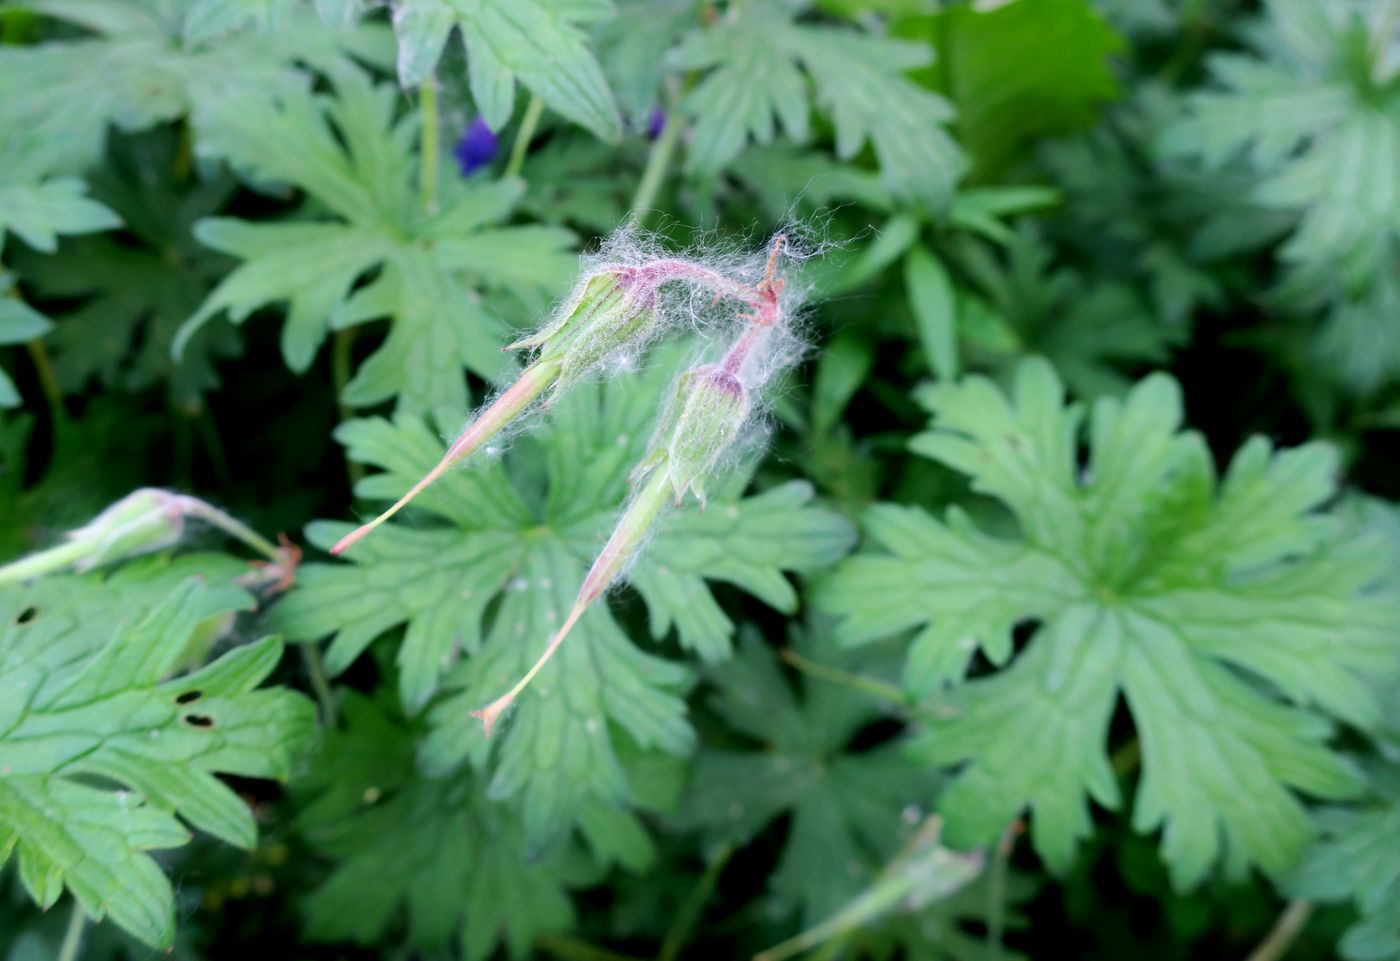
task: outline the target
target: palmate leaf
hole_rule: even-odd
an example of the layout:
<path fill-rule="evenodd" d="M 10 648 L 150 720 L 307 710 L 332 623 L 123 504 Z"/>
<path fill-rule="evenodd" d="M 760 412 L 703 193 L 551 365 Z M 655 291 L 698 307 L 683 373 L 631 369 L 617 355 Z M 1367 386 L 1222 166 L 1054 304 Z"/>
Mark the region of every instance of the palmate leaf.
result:
<path fill-rule="evenodd" d="M 586 567 L 609 530 L 625 493 L 627 474 L 642 457 L 668 369 L 665 364 L 611 383 L 599 393 L 582 389 L 551 411 L 551 425 L 538 439 L 499 461 L 449 475 L 424 493 L 421 504 L 448 524 L 429 527 L 387 526 L 349 553 L 354 565 L 307 565 L 300 574 L 301 589 L 276 608 L 277 621 L 292 639 L 312 641 L 333 633 L 328 662 L 333 671 L 346 667 L 375 637 L 401 624 L 408 625 L 398 654 L 401 694 L 408 709 L 417 711 L 443 686 L 451 692 L 434 706 L 421 761 L 432 772 L 450 771 L 470 756 L 480 764 L 491 746 L 468 713 L 494 699 L 529 667 L 571 605 Z M 497 741 L 493 796 L 522 796 L 524 824 L 533 841 L 571 825 L 587 797 L 618 803 L 628 794 L 616 756 L 617 727 L 645 748 L 684 754 L 694 741 L 677 693 L 689 674 L 683 666 L 642 652 L 628 640 L 605 605 L 596 605 L 522 698 Z M 851 533 L 843 518 L 809 505 L 811 488 L 797 482 L 746 498 L 714 496 L 703 516 L 680 510 L 666 522 L 634 579 L 652 610 L 652 629 L 659 635 L 676 622 L 682 642 L 716 658 L 726 650 L 732 626 L 709 593 L 703 579 L 727 581 L 788 612 L 797 600 L 780 572 L 818 569 L 845 552 Z M 419 421 L 402 417 L 398 422 L 358 421 L 340 428 L 352 458 L 387 469 L 361 483 L 362 496 L 395 497 L 440 458 L 441 442 Z M 343 524 L 317 523 L 307 533 L 313 543 L 327 547 L 350 528 Z"/>
<path fill-rule="evenodd" d="M 242 340 L 227 324 L 211 325 L 189 346 L 179 364 L 171 360 L 171 342 L 180 324 L 194 311 L 227 267 L 227 261 L 200 245 L 190 233 L 191 224 L 220 208 L 237 186 L 234 178 L 226 174 L 183 180 L 149 177 L 150 168 L 168 169 L 178 164 L 179 136 L 174 130 L 164 129 L 133 137 L 113 136 L 105 165 L 87 175 L 95 196 L 123 215 L 124 236 L 83 238 L 69 243 L 62 257 L 27 257 L 16 262 L 37 302 L 58 301 L 65 309 L 55 314 L 56 329 L 46 342 L 59 388 L 65 395 L 82 390 L 97 379 L 106 387 L 134 391 L 165 382 L 174 401 L 182 406 L 197 403 L 204 392 L 217 386 L 216 359 L 238 353 Z"/>
<path fill-rule="evenodd" d="M 1007 231 L 996 247 L 972 236 L 957 238 L 953 254 L 980 296 L 963 298 L 960 304 L 959 335 L 968 342 L 968 352 L 983 363 L 1009 365 L 1030 351 L 1049 358 L 1078 395 L 1089 398 L 1125 392 L 1132 381 L 1124 368 L 1166 361 L 1172 348 L 1186 332 L 1182 326 L 1171 326 L 1156 318 L 1135 287 L 1113 279 L 1101 279 L 1053 262 L 1054 249 L 1027 225 L 1017 232 Z"/>
<path fill-rule="evenodd" d="M 825 919 L 869 886 L 878 868 L 891 858 L 922 818 L 918 808 L 938 787 L 941 777 L 902 758 L 897 743 L 858 753 L 847 753 L 850 740 L 864 727 L 887 716 L 869 695 L 822 679 L 805 679 L 799 696 L 784 677 L 775 655 L 750 630 L 734 659 L 705 670 L 715 690 L 706 703 L 732 730 L 762 746 L 756 751 L 706 747 L 701 749 L 677 822 L 682 826 L 703 826 L 710 842 L 744 844 L 785 813 L 792 818 L 782 856 L 771 880 L 774 895 L 785 910 L 798 912 L 804 928 Z M 842 652 L 818 634 L 796 637 L 795 650 L 822 665 L 874 674 L 891 661 L 887 652 Z"/>
<path fill-rule="evenodd" d="M 674 69 L 707 71 L 681 106 L 696 121 L 687 161 L 693 171 L 713 175 L 735 158 L 750 139 L 764 145 L 774 139 L 778 124 L 792 141 L 807 141 L 810 122 L 808 83 L 814 85 L 816 104 L 829 114 L 834 125 L 836 153 L 844 160 L 853 157 L 869 140 L 886 186 L 903 199 L 917 199 L 935 211 L 946 207 L 964 167 L 962 156 L 941 125 L 954 115 L 946 100 L 905 78 L 903 71 L 926 65 L 933 55 L 926 45 L 845 28 L 797 23 L 785 5 L 765 0 L 732 7 L 713 28 L 689 35 L 669 57 Z"/>
<path fill-rule="evenodd" d="M 489 800 L 472 777 L 430 781 L 415 773 L 414 730 L 369 699 L 352 693 L 344 702 L 345 729 L 329 734 L 315 765 L 299 782 L 304 802 L 296 825 L 317 853 L 336 863 L 327 880 L 306 899 L 306 931 L 313 941 L 350 941 L 374 945 L 405 926 L 404 941 L 423 949 L 440 948 L 455 940 L 469 961 L 487 958 L 502 941 L 516 957 L 524 956 L 538 935 L 571 928 L 576 915 L 567 888 L 596 879 L 594 864 L 576 845 L 565 845 L 542 858 L 528 859 L 521 830 L 509 807 Z"/>
<path fill-rule="evenodd" d="M 1019 368 L 1010 398 L 981 377 L 929 389 L 920 398 L 935 413 L 934 430 L 915 438 L 912 448 L 959 471 L 1009 510 L 1021 532 L 1016 538 L 991 537 L 955 508 L 942 523 L 921 511 L 882 506 L 871 513 L 868 531 L 876 545 L 841 567 L 820 595 L 825 606 L 846 615 L 843 640 L 856 643 L 918 626 L 906 682 L 920 696 L 950 683 L 951 718 L 932 724 L 914 752 L 929 763 L 963 765 L 940 805 L 959 844 L 988 843 L 1022 808 L 1030 806 L 1035 846 L 1055 870 L 1065 869 L 1090 826 L 1086 794 L 1108 808 L 1119 805 L 1118 788 L 1106 750 L 1109 721 L 1121 693 L 1141 743 L 1142 770 L 1132 823 L 1140 831 L 1162 830 L 1162 852 L 1177 886 L 1196 884 L 1218 860 L 1233 874 L 1253 864 L 1274 875 L 1290 869 L 1313 831 L 1298 792 L 1326 798 L 1347 796 L 1361 785 L 1356 770 L 1326 745 L 1335 718 L 1366 728 L 1381 714 L 1366 679 L 1394 676 L 1396 595 L 1378 588 L 1386 563 L 1381 548 L 1320 508 L 1334 493 L 1335 455 L 1321 444 L 1277 452 L 1259 438 L 1245 445 L 1219 480 L 1200 436 L 1180 431 L 1181 399 L 1176 383 L 1161 375 L 1141 381 L 1122 401 L 1101 398 L 1091 410 L 1088 465 L 1078 467 L 1080 408 L 1067 405 L 1052 367 L 1035 359 Z M 986 678 L 957 683 L 978 648 L 1000 670 Z M 1027 647 L 1012 659 L 1011 630 L 1027 621 L 1037 626 Z"/>
<path fill-rule="evenodd" d="M 0 592 L 0 745 L 0 863 L 17 856 L 19 875 L 31 898 L 49 908 L 67 887 L 92 918 L 109 917 L 148 945 L 169 946 L 174 932 L 174 899 L 170 883 L 147 851 L 181 846 L 190 839 L 181 821 L 234 845 L 252 846 L 256 833 L 250 809 L 215 774 L 286 778 L 295 749 L 315 730 L 314 710 L 306 699 L 285 690 L 254 690 L 280 660 L 281 644 L 273 637 L 240 647 L 190 675 L 170 677 L 201 645 L 202 626 L 252 602 L 244 592 L 191 579 L 186 564 L 208 571 L 211 566 L 193 559 L 173 568 L 151 562 L 110 578 L 52 578 L 32 588 Z"/>
<path fill-rule="evenodd" d="M 1108 111 L 1099 126 L 1084 134 L 1043 145 L 1037 155 L 1064 193 L 1066 222 L 1058 235 L 1093 259 L 1103 272 L 1136 281 L 1148 290 L 1159 320 L 1185 328 L 1201 305 L 1220 306 L 1224 292 L 1220 279 L 1205 268 L 1207 264 L 1271 241 L 1289 229 L 1293 218 L 1285 212 L 1265 210 L 1248 200 L 1253 180 L 1247 171 L 1224 169 L 1205 179 L 1194 162 L 1152 149 L 1163 127 L 1175 121 L 1180 112 L 1180 97 L 1163 86 L 1151 84 L 1138 87 L 1131 98 Z"/>
<path fill-rule="evenodd" d="M 621 121 L 605 77 L 580 27 L 610 17 L 614 11 L 611 0 L 514 0 L 506 4 L 483 0 L 404 0 L 395 7 L 394 24 L 399 46 L 398 73 L 404 86 L 417 86 L 434 70 L 453 29 L 459 29 L 466 49 L 471 92 L 487 124 L 498 131 L 510 121 L 517 80 L 559 114 L 585 127 L 604 140 L 614 143 L 620 135 Z"/>
<path fill-rule="evenodd" d="M 284 301 L 290 304 L 282 331 L 283 354 L 291 369 L 305 371 L 330 327 L 344 328 L 388 316 L 392 320 L 385 343 L 360 366 L 341 399 L 352 405 L 369 405 L 397 397 L 401 407 L 420 411 L 464 408 L 467 400 L 463 366 L 490 378 L 503 372 L 506 362 L 498 349 L 504 329 L 491 307 L 502 307 L 518 315 L 544 305 L 575 268 L 570 231 L 544 226 L 499 227 L 522 193 L 519 181 L 444 185 L 441 209 L 428 215 L 418 204 L 411 147 L 416 117 L 394 118 L 401 94 L 394 86 L 373 84 L 359 69 L 335 70 L 335 98 L 318 96 L 304 86 L 287 89 L 277 98 L 237 94 L 210 103 L 201 115 L 206 135 L 200 149 L 224 157 L 259 180 L 291 184 L 305 191 L 329 216 L 265 224 L 217 217 L 200 222 L 195 232 L 203 243 L 242 260 L 187 322 L 176 342 L 179 348 L 205 323 L 222 312 L 240 323 L 254 311 Z M 493 295 L 510 294 L 515 303 L 482 303 L 481 287 Z M 357 288 L 357 280 L 377 270 L 373 281 Z"/>

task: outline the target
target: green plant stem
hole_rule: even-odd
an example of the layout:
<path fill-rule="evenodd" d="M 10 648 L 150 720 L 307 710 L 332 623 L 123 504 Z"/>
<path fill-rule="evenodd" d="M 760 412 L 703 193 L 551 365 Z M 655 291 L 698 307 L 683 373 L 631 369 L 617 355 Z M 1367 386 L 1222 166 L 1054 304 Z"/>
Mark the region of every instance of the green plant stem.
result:
<path fill-rule="evenodd" d="M 1312 902 L 1305 900 L 1291 901 L 1278 918 L 1269 933 L 1248 956 L 1246 961 L 1277 961 L 1284 957 L 1304 928 L 1311 916 L 1315 907 Z"/>
<path fill-rule="evenodd" d="M 638 223 L 644 222 L 654 203 L 666 176 L 681 135 L 684 124 L 674 107 L 668 107 L 664 126 L 661 133 L 651 146 L 644 171 L 631 205 L 631 218 Z"/>
<path fill-rule="evenodd" d="M 207 405 L 199 403 L 187 413 L 204 448 L 220 484 L 226 489 L 232 486 L 232 478 L 227 457 L 217 426 Z"/>
<path fill-rule="evenodd" d="M 338 711 L 318 644 L 314 642 L 301 645 L 303 663 L 306 669 L 311 687 L 319 705 L 323 728 L 334 728 L 338 722 Z"/>
<path fill-rule="evenodd" d="M 504 174 L 507 179 L 519 176 L 522 169 L 525 157 L 543 111 L 543 101 L 537 96 L 532 96 L 519 126 Z"/>
<path fill-rule="evenodd" d="M 810 676 L 849 687 L 904 708 L 912 707 L 904 692 L 896 685 L 830 666 L 807 658 L 790 648 L 783 648 L 780 653 L 783 660 L 796 669 Z"/>
<path fill-rule="evenodd" d="M 437 177 L 439 146 L 438 131 L 437 87 L 435 75 L 430 73 L 420 85 L 421 140 L 420 145 L 420 155 L 421 168 L 420 185 L 423 209 L 430 214 L 437 211 Z"/>
<path fill-rule="evenodd" d="M 1113 752 L 1110 761 L 1113 770 L 1119 777 L 1125 777 L 1132 773 L 1140 763 L 1141 755 L 1140 743 L 1137 738 L 1133 737 Z"/>
<path fill-rule="evenodd" d="M 200 518 L 256 551 L 273 563 L 280 563 L 285 560 L 283 551 L 243 522 L 211 505 L 189 498 L 192 503 L 187 512 L 187 516 Z"/>
<path fill-rule="evenodd" d="M 1374 29 L 1371 40 L 1371 78 L 1373 83 L 1379 86 L 1385 83 L 1389 78 L 1383 72 L 1383 58 L 1388 40 L 1400 25 L 1400 0 L 1386 0 Z"/>
<path fill-rule="evenodd" d="M 988 869 L 987 915 L 987 961 L 998 961 L 1002 958 L 1005 923 L 1006 889 L 1009 861 L 1015 838 L 1014 828 L 1007 828 L 993 853 Z"/>
<path fill-rule="evenodd" d="M 35 367 L 41 389 L 56 419 L 66 419 L 67 413 L 63 405 L 62 396 L 49 354 L 42 340 L 36 338 L 25 343 L 27 350 Z"/>
<path fill-rule="evenodd" d="M 36 579 L 64 568 L 86 556 L 92 550 L 92 545 L 81 541 L 69 540 L 46 549 L 29 554 L 9 563 L 0 566 L 0 585 L 11 584 Z"/>
<path fill-rule="evenodd" d="M 677 914 L 663 941 L 657 956 L 657 961 L 676 961 L 692 930 L 701 917 L 703 910 L 713 893 L 721 873 L 733 854 L 733 847 L 726 843 L 719 850 L 700 878 Z"/>
<path fill-rule="evenodd" d="M 353 411 L 342 399 L 351 377 L 352 347 L 357 334 L 357 328 L 351 327 L 338 330 L 334 334 L 332 348 L 332 375 L 338 413 L 342 423 L 353 418 Z M 350 457 L 347 448 L 345 452 L 346 473 L 352 490 L 364 475 L 364 467 Z"/>
<path fill-rule="evenodd" d="M 585 942 L 559 935 L 550 935 L 539 938 L 536 942 L 537 947 L 554 956 L 569 961 L 642 961 L 642 960 L 595 946 Z"/>
<path fill-rule="evenodd" d="M 72 911 L 56 961 L 77 961 L 81 947 L 84 932 L 86 924 L 86 916 L 81 903 L 74 897 Z"/>

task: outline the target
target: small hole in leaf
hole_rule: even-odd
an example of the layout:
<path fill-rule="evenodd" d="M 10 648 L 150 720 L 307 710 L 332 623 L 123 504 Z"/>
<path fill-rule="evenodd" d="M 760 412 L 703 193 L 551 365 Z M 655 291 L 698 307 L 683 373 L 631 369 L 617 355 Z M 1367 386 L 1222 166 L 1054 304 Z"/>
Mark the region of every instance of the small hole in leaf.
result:
<path fill-rule="evenodd" d="M 21 625 L 29 623 L 35 619 L 39 612 L 39 608 L 34 605 L 28 605 L 20 611 L 15 620 L 16 625 Z"/>
<path fill-rule="evenodd" d="M 201 691 L 197 690 L 191 690 L 179 694 L 175 699 L 175 703 L 179 705 L 188 705 L 196 702 L 201 699 L 203 695 Z"/>
<path fill-rule="evenodd" d="M 207 715 L 189 713 L 183 716 L 183 720 L 190 726 L 198 728 L 211 728 L 215 725 L 213 718 Z"/>

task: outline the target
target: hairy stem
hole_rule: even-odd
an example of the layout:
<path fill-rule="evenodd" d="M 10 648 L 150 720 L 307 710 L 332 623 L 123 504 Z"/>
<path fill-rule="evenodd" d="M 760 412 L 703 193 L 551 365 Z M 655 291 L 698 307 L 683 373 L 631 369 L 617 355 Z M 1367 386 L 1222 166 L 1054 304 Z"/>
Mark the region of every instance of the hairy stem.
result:
<path fill-rule="evenodd" d="M 423 209 L 430 214 L 437 211 L 437 175 L 439 150 L 438 127 L 437 84 L 435 74 L 429 73 L 420 86 L 421 139 L 420 146 L 421 177 L 420 184 Z"/>
<path fill-rule="evenodd" d="M 47 348 L 41 339 L 36 338 L 27 342 L 26 347 L 35 368 L 42 392 L 55 418 L 59 420 L 66 419 L 67 413 L 62 401 L 62 395 Z"/>
<path fill-rule="evenodd" d="M 223 511 L 195 498 L 184 498 L 183 511 L 187 516 L 200 518 L 256 551 L 273 563 L 282 563 L 285 559 L 284 552 L 249 526 Z"/>
<path fill-rule="evenodd" d="M 333 339 L 332 354 L 332 376 L 339 417 L 342 422 L 350 420 L 353 416 L 353 410 L 342 399 L 351 377 L 352 349 L 358 328 L 350 327 L 336 331 Z M 352 459 L 347 448 L 344 455 L 348 480 L 352 491 L 364 474 L 364 466 Z"/>
<path fill-rule="evenodd" d="M 517 132 L 504 174 L 507 179 L 519 176 L 529 146 L 543 111 L 543 101 L 537 96 L 532 96 Z"/>
<path fill-rule="evenodd" d="M 1312 902 L 1305 900 L 1296 900 L 1289 903 L 1281 914 L 1268 934 L 1248 956 L 1246 961 L 1277 961 L 1284 957 L 1304 928 L 1311 916 L 1315 907 Z"/>
<path fill-rule="evenodd" d="M 809 676 L 851 688 L 902 708 L 908 708 L 912 706 L 904 692 L 896 685 L 827 665 L 807 658 L 790 648 L 784 647 L 780 652 L 782 659 L 796 669 Z"/>
<path fill-rule="evenodd" d="M 0 567 L 0 585 L 31 581 L 65 568 L 86 556 L 92 549 L 91 544 L 74 540 L 67 540 L 54 546 L 19 558 Z"/>

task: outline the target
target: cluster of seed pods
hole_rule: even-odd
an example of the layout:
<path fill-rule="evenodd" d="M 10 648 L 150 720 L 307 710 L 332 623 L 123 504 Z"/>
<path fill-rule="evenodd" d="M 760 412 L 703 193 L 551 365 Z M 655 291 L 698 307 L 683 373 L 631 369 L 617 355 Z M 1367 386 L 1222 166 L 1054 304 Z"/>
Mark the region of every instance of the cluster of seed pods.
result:
<path fill-rule="evenodd" d="M 330 553 L 339 555 L 388 520 L 446 472 L 479 451 L 548 393 L 548 404 L 581 379 L 622 356 L 635 356 L 662 331 L 675 327 L 663 290 L 676 284 L 734 307 L 726 331 L 731 339 L 718 361 L 691 368 L 677 377 L 647 455 L 633 473 L 633 493 L 611 535 L 587 573 L 571 611 L 538 660 L 511 689 L 476 713 L 487 733 L 556 652 L 584 612 L 613 586 L 644 546 L 648 534 L 670 504 L 679 505 L 688 490 L 704 506 L 706 483 L 741 435 L 753 412 L 755 392 L 773 371 L 775 355 L 788 338 L 791 306 L 783 296 L 785 282 L 777 274 L 787 252 L 785 236 L 779 234 L 771 243 L 761 279 L 748 283 L 741 274 L 684 257 L 658 257 L 627 264 L 604 264 L 584 274 L 551 319 L 534 334 L 509 346 L 535 353 L 518 378 L 479 413 L 450 446 L 440 461 L 392 506 L 336 543 Z"/>

